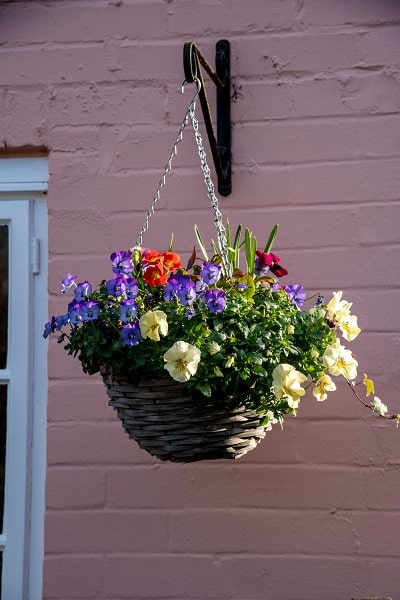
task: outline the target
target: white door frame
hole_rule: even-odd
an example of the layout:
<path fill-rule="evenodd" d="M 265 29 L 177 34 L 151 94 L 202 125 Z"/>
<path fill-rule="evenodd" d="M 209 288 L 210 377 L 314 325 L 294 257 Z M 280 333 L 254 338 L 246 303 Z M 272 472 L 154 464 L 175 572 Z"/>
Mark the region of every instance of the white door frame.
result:
<path fill-rule="evenodd" d="M 8 384 L 9 388 L 8 430 L 6 456 L 6 481 L 4 523 L 4 535 L 0 537 L 0 542 L 5 548 L 3 556 L 3 598 L 17 600 L 36 600 L 42 597 L 42 579 L 44 548 L 44 529 L 46 450 L 47 358 L 47 347 L 42 338 L 43 324 L 47 319 L 48 305 L 47 282 L 47 207 L 45 194 L 48 183 L 48 169 L 47 158 L 0 158 L 0 220 L 10 225 L 10 265 L 17 264 L 18 270 L 10 268 L 9 345 L 7 369 L 0 370 L 0 382 Z"/>

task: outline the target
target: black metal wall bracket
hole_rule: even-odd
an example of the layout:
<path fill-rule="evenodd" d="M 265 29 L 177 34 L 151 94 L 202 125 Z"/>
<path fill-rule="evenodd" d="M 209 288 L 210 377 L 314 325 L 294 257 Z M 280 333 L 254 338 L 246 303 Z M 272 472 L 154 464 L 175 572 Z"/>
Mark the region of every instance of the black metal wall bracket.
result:
<path fill-rule="evenodd" d="M 183 59 L 185 80 L 190 83 L 198 79 L 201 85 L 199 96 L 205 124 L 218 180 L 218 191 L 221 196 L 228 196 L 232 191 L 231 177 L 231 115 L 230 104 L 231 100 L 230 87 L 230 41 L 222 39 L 216 43 L 215 72 L 196 45 L 192 42 L 184 42 Z M 217 139 L 215 135 L 201 67 L 202 66 L 215 84 L 217 89 Z"/>

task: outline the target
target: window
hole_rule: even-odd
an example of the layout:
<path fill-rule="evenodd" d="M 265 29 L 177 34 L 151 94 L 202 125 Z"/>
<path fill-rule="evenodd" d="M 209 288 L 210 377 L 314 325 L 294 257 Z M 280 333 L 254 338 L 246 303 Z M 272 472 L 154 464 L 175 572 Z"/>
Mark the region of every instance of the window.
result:
<path fill-rule="evenodd" d="M 0 569 L 2 598 L 17 600 L 40 598 L 42 581 L 45 459 L 46 385 L 46 349 L 41 342 L 42 323 L 47 319 L 47 217 L 46 197 L 43 193 L 47 187 L 47 159 L 40 158 L 24 159 L 5 158 L 0 160 L 0 427 Z"/>

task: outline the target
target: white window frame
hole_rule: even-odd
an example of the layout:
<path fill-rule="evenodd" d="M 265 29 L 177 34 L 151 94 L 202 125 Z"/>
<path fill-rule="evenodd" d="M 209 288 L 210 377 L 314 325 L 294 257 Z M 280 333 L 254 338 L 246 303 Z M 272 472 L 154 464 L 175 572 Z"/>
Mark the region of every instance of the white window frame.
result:
<path fill-rule="evenodd" d="M 48 303 L 47 294 L 47 207 L 45 194 L 48 184 L 48 168 L 47 158 L 0 158 L 0 222 L 10 224 L 9 322 L 8 357 L 7 368 L 0 371 L 0 383 L 8 385 L 7 437 L 6 450 L 6 479 L 3 535 L 0 534 L 0 545 L 3 549 L 2 598 L 17 600 L 36 600 L 42 597 L 42 574 L 43 568 L 46 453 L 47 357 L 47 347 L 42 338 L 43 325 L 47 318 Z"/>

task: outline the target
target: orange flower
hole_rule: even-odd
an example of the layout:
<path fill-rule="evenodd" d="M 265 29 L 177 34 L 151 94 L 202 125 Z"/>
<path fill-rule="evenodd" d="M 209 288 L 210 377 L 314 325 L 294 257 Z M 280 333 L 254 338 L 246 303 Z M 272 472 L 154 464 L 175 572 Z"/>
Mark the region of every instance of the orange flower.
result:
<path fill-rule="evenodd" d="M 156 287 L 163 285 L 165 285 L 168 279 L 168 273 L 164 273 L 163 269 L 162 264 L 155 264 L 151 265 L 145 269 L 143 276 L 145 283 L 151 286 Z"/>
<path fill-rule="evenodd" d="M 182 266 L 179 255 L 173 252 L 164 252 L 160 254 L 160 257 L 162 257 L 162 261 L 166 269 L 170 272 L 175 270 Z"/>
<path fill-rule="evenodd" d="M 147 250 L 143 255 L 143 261 L 144 265 L 162 263 L 163 259 L 162 254 L 153 249 L 154 250 Z"/>

